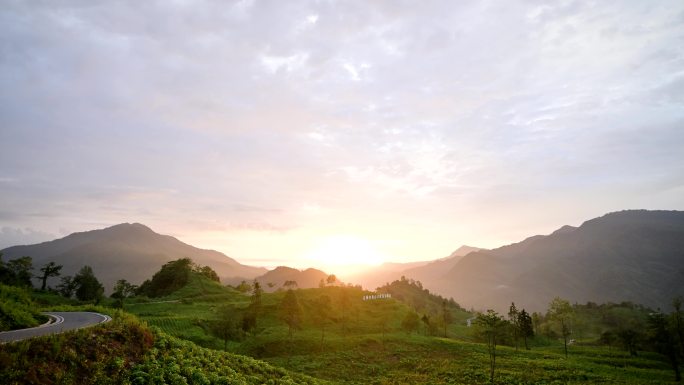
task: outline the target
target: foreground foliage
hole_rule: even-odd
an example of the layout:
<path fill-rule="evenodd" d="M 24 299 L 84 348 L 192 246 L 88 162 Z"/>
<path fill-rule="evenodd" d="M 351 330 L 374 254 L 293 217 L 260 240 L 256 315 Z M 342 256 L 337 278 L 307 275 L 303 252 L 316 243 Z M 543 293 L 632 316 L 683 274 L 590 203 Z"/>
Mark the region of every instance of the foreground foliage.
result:
<path fill-rule="evenodd" d="M 322 381 L 288 371 L 248 357 L 202 348 L 192 343 L 172 337 L 158 330 L 149 328 L 134 317 L 120 311 L 113 311 L 113 320 L 109 323 L 66 333 L 7 344 L 0 346 L 0 383 L 5 384 L 247 384 L 316 384 Z"/>
<path fill-rule="evenodd" d="M 0 283 L 0 331 L 10 330 L 36 326 L 45 319 L 36 309 L 31 298 L 30 290 L 21 287 L 9 286 Z"/>

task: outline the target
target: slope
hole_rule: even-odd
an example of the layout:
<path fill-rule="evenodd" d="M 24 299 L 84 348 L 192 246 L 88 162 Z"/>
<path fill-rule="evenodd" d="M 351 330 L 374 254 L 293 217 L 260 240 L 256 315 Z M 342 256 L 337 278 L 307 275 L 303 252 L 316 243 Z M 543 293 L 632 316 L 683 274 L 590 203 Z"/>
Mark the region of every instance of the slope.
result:
<path fill-rule="evenodd" d="M 444 295 L 453 297 L 465 306 L 488 307 L 505 310 L 512 300 L 528 309 L 542 310 L 555 295 L 579 302 L 613 302 L 630 301 L 653 307 L 668 308 L 672 297 L 684 294 L 684 231 L 684 212 L 632 210 L 613 213 L 585 222 L 578 228 L 566 226 L 547 236 L 535 236 L 518 243 L 487 251 L 481 251 L 468 254 L 438 280 L 425 282 L 427 287 Z"/>
<path fill-rule="evenodd" d="M 264 273 L 267 269 L 243 265 L 231 258 L 217 251 L 200 249 L 184 243 L 173 237 L 156 233 L 145 225 L 125 223 L 99 230 L 75 233 L 63 238 L 35 245 L 15 246 L 2 250 L 3 258 L 7 260 L 26 255 L 33 257 L 35 269 L 52 260 L 64 266 L 61 275 L 74 275 L 83 265 L 90 265 L 98 278 L 109 291 L 117 279 L 124 278 L 137 285 L 158 270 L 162 264 L 183 257 L 188 257 L 198 264 L 211 266 L 223 281 L 238 277 L 250 279 Z M 57 280 L 53 279 L 52 284 Z"/>

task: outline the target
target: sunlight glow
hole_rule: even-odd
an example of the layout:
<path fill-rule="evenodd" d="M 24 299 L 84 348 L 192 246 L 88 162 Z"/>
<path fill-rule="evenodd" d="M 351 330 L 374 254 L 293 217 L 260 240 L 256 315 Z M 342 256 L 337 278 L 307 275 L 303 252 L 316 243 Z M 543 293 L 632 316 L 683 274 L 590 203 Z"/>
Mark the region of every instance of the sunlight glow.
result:
<path fill-rule="evenodd" d="M 380 265 L 385 261 L 386 256 L 375 248 L 368 240 L 352 236 L 342 235 L 338 235 L 325 238 L 316 244 L 310 252 L 305 257 L 312 265 L 319 266 L 337 271 L 344 270 L 348 270 L 355 267 L 366 267 L 370 265 Z"/>

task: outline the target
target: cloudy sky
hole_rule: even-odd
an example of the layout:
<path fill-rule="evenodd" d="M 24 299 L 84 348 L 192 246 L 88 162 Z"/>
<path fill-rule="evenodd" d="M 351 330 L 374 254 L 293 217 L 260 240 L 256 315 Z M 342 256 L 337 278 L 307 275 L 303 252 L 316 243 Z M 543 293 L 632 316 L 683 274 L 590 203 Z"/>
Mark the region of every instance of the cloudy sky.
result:
<path fill-rule="evenodd" d="M 462 244 L 491 248 L 621 209 L 684 209 L 684 1 L 659 1 L 519 1 L 242 1 L 238 2 L 162 1 L 156 2 L 4 1 L 0 9 L 0 247 L 52 239 L 74 232 L 137 221 L 199 247 L 218 249 L 245 263 L 270 266 L 287 263 L 299 267 L 341 259 L 403 261 L 444 257 Z"/>

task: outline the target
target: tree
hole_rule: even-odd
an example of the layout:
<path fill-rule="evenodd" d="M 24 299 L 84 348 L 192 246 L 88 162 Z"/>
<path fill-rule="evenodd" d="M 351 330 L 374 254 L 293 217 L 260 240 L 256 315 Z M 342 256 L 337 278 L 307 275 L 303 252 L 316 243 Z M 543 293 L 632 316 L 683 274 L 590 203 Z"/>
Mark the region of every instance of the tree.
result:
<path fill-rule="evenodd" d="M 252 288 L 252 286 L 250 284 L 243 280 L 237 287 L 236 285 L 236 290 L 237 290 L 242 293 L 246 293 L 250 291 Z"/>
<path fill-rule="evenodd" d="M 325 334 L 325 328 L 332 315 L 332 310 L 331 301 L 330 297 L 326 295 L 322 295 L 314 301 L 314 311 L 313 313 L 314 323 L 321 328 L 321 352 L 323 349 Z"/>
<path fill-rule="evenodd" d="M 286 280 L 283 285 L 286 288 L 290 289 L 297 288 L 298 286 L 297 282 L 293 280 Z"/>
<path fill-rule="evenodd" d="M 526 350 L 529 350 L 527 339 L 534 336 L 534 330 L 533 326 L 532 317 L 527 313 L 525 309 L 522 309 L 518 314 L 517 320 L 517 324 L 519 333 L 519 335 L 523 337 Z"/>
<path fill-rule="evenodd" d="M 206 277 L 215 282 L 219 282 L 220 284 L 220 279 L 215 271 L 209 266 L 196 266 L 194 270 L 196 272 Z"/>
<path fill-rule="evenodd" d="M 99 303 L 104 292 L 104 288 L 95 276 L 91 267 L 86 265 L 79 272 L 74 278 L 73 280 L 76 285 L 76 289 L 75 294 L 77 299 L 81 301 L 89 301 L 93 300 L 97 304 Z"/>
<path fill-rule="evenodd" d="M 672 300 L 673 310 L 671 317 L 674 329 L 679 341 L 680 351 L 683 358 L 684 356 L 684 321 L 682 318 L 682 313 L 681 309 L 683 300 L 682 297 L 677 297 Z"/>
<path fill-rule="evenodd" d="M 182 258 L 177 260 L 171 261 L 164 264 L 158 272 L 153 275 L 152 279 L 144 282 L 141 286 L 139 292 L 150 297 L 159 297 L 168 295 L 177 290 L 183 287 L 187 284 L 194 265 L 190 258 Z"/>
<path fill-rule="evenodd" d="M 649 316 L 649 339 L 656 351 L 666 356 L 670 362 L 675 373 L 675 381 L 677 382 L 681 381 L 681 375 L 679 370 L 678 355 L 678 350 L 676 346 L 677 340 L 674 331 L 671 330 L 664 314 L 659 312 L 653 313 Z"/>
<path fill-rule="evenodd" d="M 476 333 L 485 339 L 487 344 L 490 361 L 490 382 L 494 382 L 494 375 L 496 363 L 496 347 L 499 339 L 505 332 L 508 323 L 496 312 L 490 309 L 485 313 L 479 313 L 475 320 L 475 329 Z"/>
<path fill-rule="evenodd" d="M 346 337 L 348 318 L 349 311 L 351 306 L 351 301 L 348 293 L 346 289 L 342 288 L 339 299 L 339 304 L 341 316 L 340 319 L 341 320 L 343 337 Z"/>
<path fill-rule="evenodd" d="M 113 289 L 113 294 L 112 292 L 111 297 L 117 300 L 116 306 L 123 309 L 124 305 L 124 299 L 133 296 L 136 292 L 138 288 L 136 285 L 131 284 L 125 279 L 118 280 Z"/>
<path fill-rule="evenodd" d="M 571 321 L 574 314 L 574 310 L 568 301 L 557 297 L 549 304 L 549 318 L 555 322 L 559 332 L 562 336 L 564 341 L 564 351 L 567 359 L 568 353 L 567 346 L 568 338 L 571 333 Z"/>
<path fill-rule="evenodd" d="M 43 274 L 37 278 L 42 280 L 41 290 L 44 291 L 46 290 L 46 282 L 49 277 L 56 277 L 60 275 L 60 272 L 63 266 L 62 265 L 58 265 L 54 262 L 50 262 L 40 269 Z"/>
<path fill-rule="evenodd" d="M 642 336 L 640 332 L 634 329 L 630 328 L 624 328 L 617 331 L 617 336 L 620 341 L 625 349 L 629 351 L 630 356 L 637 356 L 638 350 Z"/>
<path fill-rule="evenodd" d="M 406 315 L 402 321 L 401 326 L 403 330 L 410 334 L 418 329 L 420 323 L 420 319 L 418 315 L 415 311 L 411 310 Z"/>
<path fill-rule="evenodd" d="M 602 344 L 607 345 L 609 350 L 610 350 L 612 345 L 616 342 L 617 338 L 616 333 L 611 330 L 607 330 L 603 332 L 602 332 L 599 339 Z"/>
<path fill-rule="evenodd" d="M 31 270 L 33 270 L 32 259 L 30 256 L 23 256 L 17 259 L 9 260 L 6 264 L 0 260 L 0 282 L 13 286 L 25 286 L 32 287 L 31 279 L 32 277 Z"/>
<path fill-rule="evenodd" d="M 451 312 L 448 307 L 448 304 L 446 300 L 442 300 L 442 317 L 444 336 L 446 339 L 447 335 L 447 326 L 453 322 L 453 317 Z"/>
<path fill-rule="evenodd" d="M 59 293 L 66 298 L 71 298 L 73 295 L 77 287 L 77 283 L 74 281 L 72 276 L 62 276 L 60 284 L 56 288 Z"/>
<path fill-rule="evenodd" d="M 218 309 L 218 319 L 211 323 L 209 329 L 212 334 L 223 340 L 224 344 L 224 350 L 227 350 L 227 344 L 229 340 L 237 340 L 241 338 L 241 333 L 239 325 L 240 321 L 237 316 L 236 310 L 233 306 L 227 305 Z"/>
<path fill-rule="evenodd" d="M 286 323 L 288 327 L 288 337 L 292 340 L 293 331 L 301 328 L 302 318 L 302 309 L 295 292 L 289 288 L 280 304 L 279 315 L 282 321 Z"/>
<path fill-rule="evenodd" d="M 247 333 L 258 331 L 258 319 L 261 313 L 262 305 L 262 299 L 263 289 L 258 281 L 254 280 L 252 287 L 252 293 L 250 297 L 250 303 L 242 316 L 241 325 L 242 330 Z"/>
<path fill-rule="evenodd" d="M 328 285 L 332 285 L 336 283 L 337 281 L 337 277 L 333 274 L 332 274 L 327 277 L 326 281 Z"/>
<path fill-rule="evenodd" d="M 512 302 L 508 313 L 509 321 L 512 326 L 512 331 L 516 352 L 518 349 L 519 327 L 518 321 L 519 313 L 514 303 Z"/>

